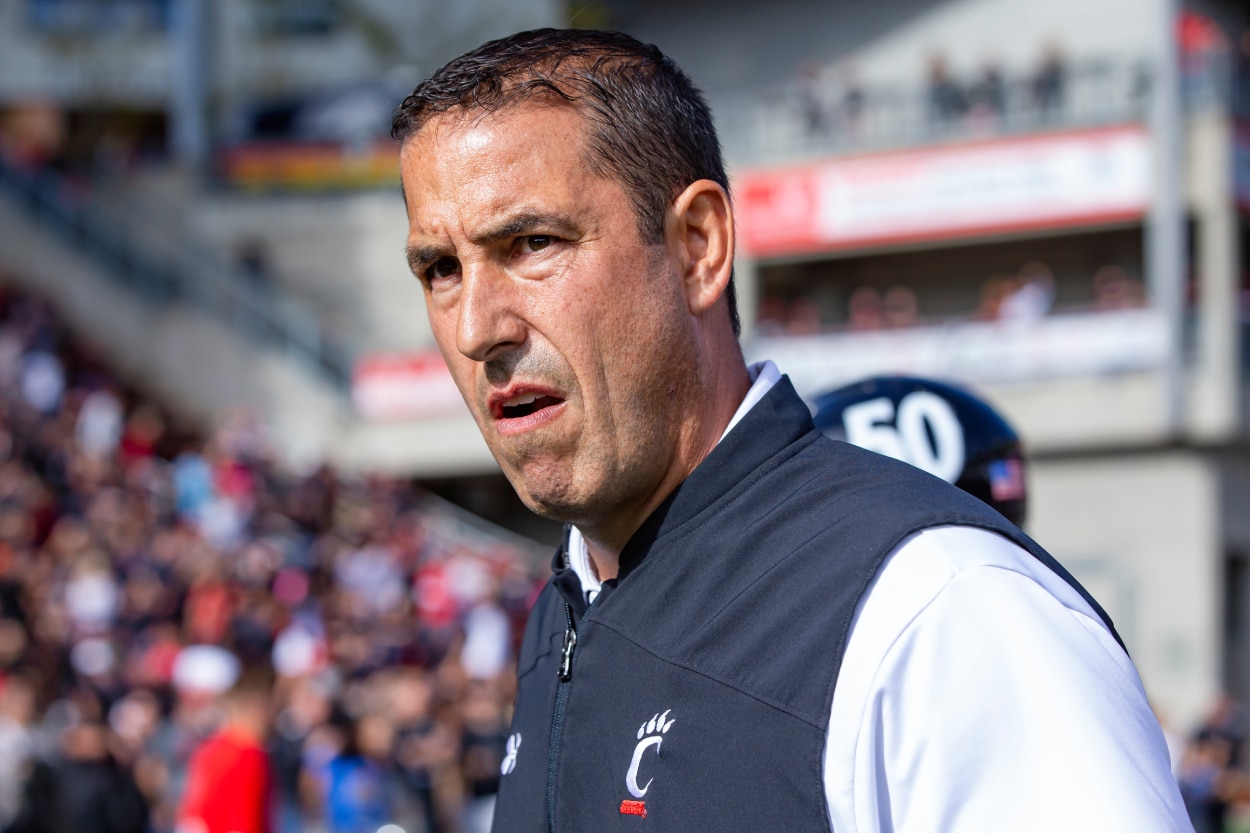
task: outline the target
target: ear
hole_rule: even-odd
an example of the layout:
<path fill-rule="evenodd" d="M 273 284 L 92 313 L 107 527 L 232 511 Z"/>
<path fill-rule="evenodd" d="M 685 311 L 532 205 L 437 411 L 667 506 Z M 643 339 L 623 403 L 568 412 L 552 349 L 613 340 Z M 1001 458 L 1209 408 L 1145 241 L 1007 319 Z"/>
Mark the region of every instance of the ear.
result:
<path fill-rule="evenodd" d="M 728 194 L 720 185 L 710 180 L 698 180 L 687 187 L 674 201 L 671 215 L 670 242 L 676 249 L 689 310 L 696 316 L 710 309 L 723 295 L 731 279 L 734 255 L 734 235 L 733 216 Z"/>

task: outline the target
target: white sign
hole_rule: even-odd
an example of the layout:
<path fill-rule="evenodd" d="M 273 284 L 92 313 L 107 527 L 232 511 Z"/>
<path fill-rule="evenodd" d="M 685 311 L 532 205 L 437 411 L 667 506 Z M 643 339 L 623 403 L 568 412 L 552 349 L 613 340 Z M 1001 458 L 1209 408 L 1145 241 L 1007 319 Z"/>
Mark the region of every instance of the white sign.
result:
<path fill-rule="evenodd" d="M 985 383 L 1025 382 L 1060 377 L 1106 375 L 1161 367 L 1168 354 L 1169 334 L 1162 314 L 1152 308 L 1054 316 L 1031 322 L 954 322 L 944 325 L 862 333 L 838 333 L 807 336 L 758 337 L 744 346 L 749 362 L 771 359 L 790 377 L 801 396 L 809 399 L 826 391 L 869 376 L 887 374 L 913 375 Z"/>

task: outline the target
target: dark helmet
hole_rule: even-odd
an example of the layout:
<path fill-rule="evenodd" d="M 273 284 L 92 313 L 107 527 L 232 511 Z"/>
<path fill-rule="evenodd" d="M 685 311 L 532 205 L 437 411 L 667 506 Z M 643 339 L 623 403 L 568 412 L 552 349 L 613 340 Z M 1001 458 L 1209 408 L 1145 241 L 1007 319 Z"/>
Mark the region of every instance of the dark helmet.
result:
<path fill-rule="evenodd" d="M 1003 417 L 980 398 L 950 384 L 914 377 L 888 376 L 871 378 L 825 393 L 814 400 L 816 426 L 827 435 L 907 462 L 952 483 L 990 505 L 1018 526 L 1024 525 L 1026 505 L 1025 465 L 1020 438 Z"/>

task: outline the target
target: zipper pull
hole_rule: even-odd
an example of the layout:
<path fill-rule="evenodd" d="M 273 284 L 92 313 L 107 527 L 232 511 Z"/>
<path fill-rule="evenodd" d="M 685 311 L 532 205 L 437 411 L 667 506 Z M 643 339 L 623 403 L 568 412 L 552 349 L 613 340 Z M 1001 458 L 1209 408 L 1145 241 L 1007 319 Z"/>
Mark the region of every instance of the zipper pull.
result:
<path fill-rule="evenodd" d="M 569 627 L 566 631 L 563 642 L 561 663 L 559 673 L 559 678 L 561 682 L 568 682 L 571 678 L 571 667 L 573 654 L 577 641 L 577 631 Z"/>
<path fill-rule="evenodd" d="M 567 625 L 562 647 L 559 674 L 559 681 L 568 682 L 571 678 L 571 667 L 573 655 L 577 642 L 578 636 L 573 624 L 571 611 L 566 604 L 566 613 Z"/>

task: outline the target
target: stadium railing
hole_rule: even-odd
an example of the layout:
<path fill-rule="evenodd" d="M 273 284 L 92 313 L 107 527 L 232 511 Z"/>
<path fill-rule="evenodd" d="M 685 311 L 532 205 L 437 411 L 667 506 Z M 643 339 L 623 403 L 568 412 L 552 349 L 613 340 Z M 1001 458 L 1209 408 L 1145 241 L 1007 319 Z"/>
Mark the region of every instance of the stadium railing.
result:
<path fill-rule="evenodd" d="M 351 360 L 347 350 L 328 336 L 316 315 L 279 287 L 260 287 L 253 284 L 219 252 L 186 239 L 178 241 L 176 256 L 160 256 L 138 242 L 138 234 L 113 212 L 105 214 L 92 206 L 78 183 L 47 168 L 25 169 L 0 156 L 0 192 L 8 195 L 45 228 L 59 236 L 67 245 L 96 262 L 115 282 L 155 305 L 187 304 L 219 319 L 234 331 L 260 345 L 272 347 L 308 367 L 330 384 L 346 393 L 350 382 Z"/>
<path fill-rule="evenodd" d="M 1057 86 L 1042 94 L 1037 75 L 1004 73 L 995 104 L 943 110 L 922 78 L 907 86 L 849 86 L 830 69 L 818 79 L 796 79 L 786 84 L 743 91 L 713 101 L 728 159 L 737 166 L 760 165 L 950 142 L 1146 121 L 1149 116 L 1152 70 L 1149 59 L 1105 59 L 1063 62 Z M 1214 106 L 1245 119 L 1250 114 L 1250 67 L 1239 66 L 1235 56 L 1217 49 L 1182 56 L 1181 80 L 1184 103 L 1189 111 Z M 976 78 L 953 75 L 951 80 L 965 101 L 975 97 Z"/>

